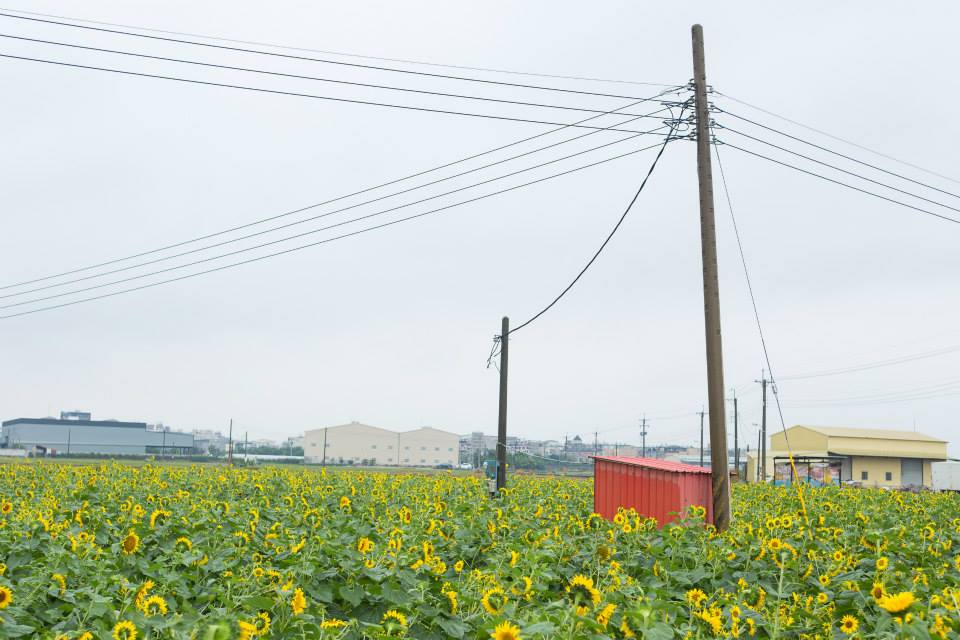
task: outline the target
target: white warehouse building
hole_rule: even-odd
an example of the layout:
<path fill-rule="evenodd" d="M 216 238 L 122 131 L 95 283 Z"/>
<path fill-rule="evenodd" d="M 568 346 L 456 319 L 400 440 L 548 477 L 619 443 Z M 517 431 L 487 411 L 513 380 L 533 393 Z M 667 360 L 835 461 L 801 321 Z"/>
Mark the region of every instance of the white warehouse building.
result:
<path fill-rule="evenodd" d="M 356 422 L 347 424 L 305 431 L 303 439 L 305 462 L 315 464 L 360 464 L 364 463 L 376 465 L 433 467 L 441 464 L 456 465 L 459 459 L 459 435 L 430 427 L 423 427 L 409 431 L 397 432 Z"/>

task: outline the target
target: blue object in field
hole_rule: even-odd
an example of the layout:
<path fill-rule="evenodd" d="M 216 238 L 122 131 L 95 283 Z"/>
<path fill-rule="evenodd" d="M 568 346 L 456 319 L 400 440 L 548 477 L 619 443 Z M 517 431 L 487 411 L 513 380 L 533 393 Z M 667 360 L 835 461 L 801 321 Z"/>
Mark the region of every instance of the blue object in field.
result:
<path fill-rule="evenodd" d="M 487 478 L 494 479 L 496 478 L 498 465 L 496 460 L 485 460 L 483 463 L 484 474 Z"/>

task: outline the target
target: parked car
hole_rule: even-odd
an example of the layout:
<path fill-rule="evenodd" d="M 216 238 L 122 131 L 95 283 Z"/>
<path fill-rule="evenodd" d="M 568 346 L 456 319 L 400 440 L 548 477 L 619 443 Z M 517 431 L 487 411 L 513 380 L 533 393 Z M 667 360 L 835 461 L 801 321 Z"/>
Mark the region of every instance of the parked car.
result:
<path fill-rule="evenodd" d="M 472 470 L 474 466 L 470 463 L 462 463 L 459 465 L 459 469 L 466 470 Z"/>
<path fill-rule="evenodd" d="M 453 469 L 453 465 L 448 463 L 443 463 L 436 465 L 436 469 L 452 470 Z"/>

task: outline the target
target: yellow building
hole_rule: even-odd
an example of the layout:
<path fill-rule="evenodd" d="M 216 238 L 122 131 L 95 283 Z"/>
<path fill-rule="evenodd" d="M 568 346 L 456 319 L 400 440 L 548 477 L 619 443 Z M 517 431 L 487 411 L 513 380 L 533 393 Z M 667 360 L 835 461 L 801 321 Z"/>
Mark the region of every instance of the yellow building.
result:
<path fill-rule="evenodd" d="M 797 425 L 771 436 L 767 454 L 766 481 L 787 482 L 793 477 L 788 456 L 792 453 L 799 477 L 815 484 L 857 483 L 863 486 L 895 488 L 913 486 L 931 486 L 931 461 L 941 461 L 947 459 L 947 442 L 921 433 L 905 431 Z M 752 452 L 748 455 L 746 481 L 757 481 L 759 477 L 757 452 Z"/>

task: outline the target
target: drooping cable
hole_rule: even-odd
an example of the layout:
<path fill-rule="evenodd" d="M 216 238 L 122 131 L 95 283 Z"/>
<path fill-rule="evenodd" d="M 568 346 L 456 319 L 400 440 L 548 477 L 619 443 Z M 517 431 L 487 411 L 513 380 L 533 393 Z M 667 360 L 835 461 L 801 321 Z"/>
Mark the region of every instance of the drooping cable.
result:
<path fill-rule="evenodd" d="M 755 320 L 767 370 L 770 374 L 770 381 L 786 446 L 788 450 L 789 459 L 800 502 L 805 520 L 809 530 L 809 519 L 797 469 L 794 462 L 794 458 L 786 426 L 775 375 L 773 370 L 753 288 L 738 226 L 736 222 L 734 210 L 717 143 L 714 137 L 712 146 L 716 157 L 726 201 L 728 207 L 749 294 Z"/>
<path fill-rule="evenodd" d="M 587 263 L 571 282 L 543 309 L 527 320 L 509 331 L 508 336 L 527 326 L 547 312 L 566 295 L 596 260 L 618 230 L 646 185 L 668 144 L 672 139 L 673 127 L 665 139 L 660 149 L 638 189 L 613 228 Z M 683 117 L 683 110 L 681 110 L 680 121 Z"/>

